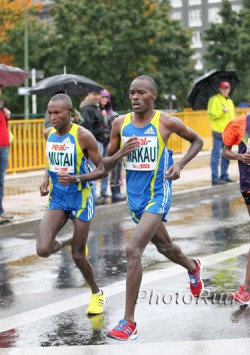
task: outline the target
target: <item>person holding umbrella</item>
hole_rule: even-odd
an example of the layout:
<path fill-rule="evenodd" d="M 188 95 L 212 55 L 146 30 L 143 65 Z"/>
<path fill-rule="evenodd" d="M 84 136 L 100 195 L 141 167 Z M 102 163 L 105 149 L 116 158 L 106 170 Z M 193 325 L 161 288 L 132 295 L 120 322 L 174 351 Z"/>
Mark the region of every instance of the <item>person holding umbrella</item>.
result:
<path fill-rule="evenodd" d="M 11 112 L 4 106 L 4 102 L 0 100 L 0 223 L 9 222 L 13 217 L 12 215 L 5 212 L 3 207 L 4 185 L 4 180 L 6 172 L 8 165 L 9 154 L 10 140 L 9 133 L 7 125 L 7 121 L 11 118 L 10 117 Z M 2 85 L 0 85 L 0 98 L 2 94 Z"/>
<path fill-rule="evenodd" d="M 231 182 L 234 182 L 229 178 L 228 173 L 229 161 L 226 157 L 222 156 L 223 142 L 222 137 L 222 133 L 227 124 L 234 118 L 235 114 L 235 110 L 233 102 L 229 96 L 230 90 L 230 83 L 227 81 L 221 81 L 218 86 L 219 92 L 211 97 L 208 102 L 208 116 L 211 122 L 212 133 L 213 137 L 213 146 L 212 150 L 210 163 L 211 169 L 211 175 L 212 185 L 219 185 Z M 219 176 L 219 162 L 221 158 L 221 171 Z"/>

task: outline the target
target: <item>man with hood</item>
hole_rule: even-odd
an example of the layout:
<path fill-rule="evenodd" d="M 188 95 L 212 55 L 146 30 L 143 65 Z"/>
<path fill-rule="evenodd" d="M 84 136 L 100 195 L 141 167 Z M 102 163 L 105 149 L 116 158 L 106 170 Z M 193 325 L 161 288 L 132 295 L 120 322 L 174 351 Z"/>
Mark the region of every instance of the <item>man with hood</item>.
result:
<path fill-rule="evenodd" d="M 80 105 L 80 111 L 82 118 L 83 116 L 84 122 L 80 125 L 87 129 L 93 134 L 97 141 L 99 149 L 103 156 L 104 150 L 103 152 L 104 132 L 104 120 L 99 104 L 100 99 L 101 95 L 100 92 L 89 92 Z M 96 199 L 96 184 L 97 183 L 93 182 L 94 184 L 93 188 L 95 197 Z M 96 168 L 91 161 L 90 164 L 93 169 Z"/>
<path fill-rule="evenodd" d="M 104 120 L 104 132 L 105 130 L 104 139 L 104 157 L 107 151 L 107 147 L 109 143 L 110 137 L 110 132 L 112 124 L 115 118 L 119 116 L 119 114 L 113 110 L 109 91 L 105 89 L 101 91 L 100 106 Z M 122 163 L 121 160 L 111 171 L 110 184 L 112 196 L 111 198 L 113 204 L 119 202 L 126 200 L 126 198 L 121 192 L 121 179 Z M 108 177 L 101 180 L 101 204 L 105 204 L 106 202 L 108 183 Z"/>

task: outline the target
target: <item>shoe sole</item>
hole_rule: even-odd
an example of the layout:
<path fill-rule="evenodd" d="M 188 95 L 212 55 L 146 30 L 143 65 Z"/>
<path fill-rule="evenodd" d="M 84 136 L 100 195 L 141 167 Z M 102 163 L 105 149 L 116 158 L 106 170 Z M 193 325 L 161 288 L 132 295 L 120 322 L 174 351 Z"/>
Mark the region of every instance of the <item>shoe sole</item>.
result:
<path fill-rule="evenodd" d="M 120 341 L 136 340 L 137 338 L 137 334 L 133 334 L 129 337 L 126 339 L 121 339 L 112 335 L 113 334 L 107 333 L 107 336 L 108 338 Z"/>
<path fill-rule="evenodd" d="M 233 298 L 233 300 L 241 305 L 249 305 L 250 304 L 250 300 L 245 302 L 237 298 Z"/>

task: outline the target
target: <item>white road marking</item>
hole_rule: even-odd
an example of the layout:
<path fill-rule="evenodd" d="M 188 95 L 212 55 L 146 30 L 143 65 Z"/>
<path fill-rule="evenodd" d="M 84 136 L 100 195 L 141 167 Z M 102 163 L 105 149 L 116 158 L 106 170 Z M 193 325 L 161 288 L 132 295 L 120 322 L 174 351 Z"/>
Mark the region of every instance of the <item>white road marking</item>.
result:
<path fill-rule="evenodd" d="M 84 294 L 76 296 L 67 299 L 31 310 L 8 317 L 0 320 L 0 332 L 2 332 L 25 325 L 32 322 L 38 321 L 45 318 L 69 311 L 73 309 L 87 305 L 89 303 L 90 295 L 88 294 Z M 250 243 L 223 252 L 202 257 L 202 260 L 205 267 L 216 264 L 237 256 L 247 253 L 250 247 Z M 153 281 L 161 280 L 162 279 L 186 272 L 187 271 L 180 266 L 175 264 L 167 268 L 153 271 L 152 272 L 144 273 L 143 278 L 142 285 L 145 285 Z M 125 292 L 125 280 L 111 284 L 102 288 L 107 298 L 120 293 Z"/>

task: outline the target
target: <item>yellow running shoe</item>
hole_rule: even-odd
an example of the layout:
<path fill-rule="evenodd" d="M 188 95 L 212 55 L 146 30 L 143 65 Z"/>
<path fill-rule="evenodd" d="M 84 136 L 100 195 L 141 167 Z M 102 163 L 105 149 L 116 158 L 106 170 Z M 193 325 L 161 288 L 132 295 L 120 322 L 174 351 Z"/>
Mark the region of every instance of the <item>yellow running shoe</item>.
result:
<path fill-rule="evenodd" d="M 104 296 L 102 291 L 101 290 L 102 294 L 92 294 L 91 297 L 90 303 L 88 308 L 86 312 L 87 315 L 102 314 L 104 310 L 104 306 L 106 302 L 106 297 Z"/>

